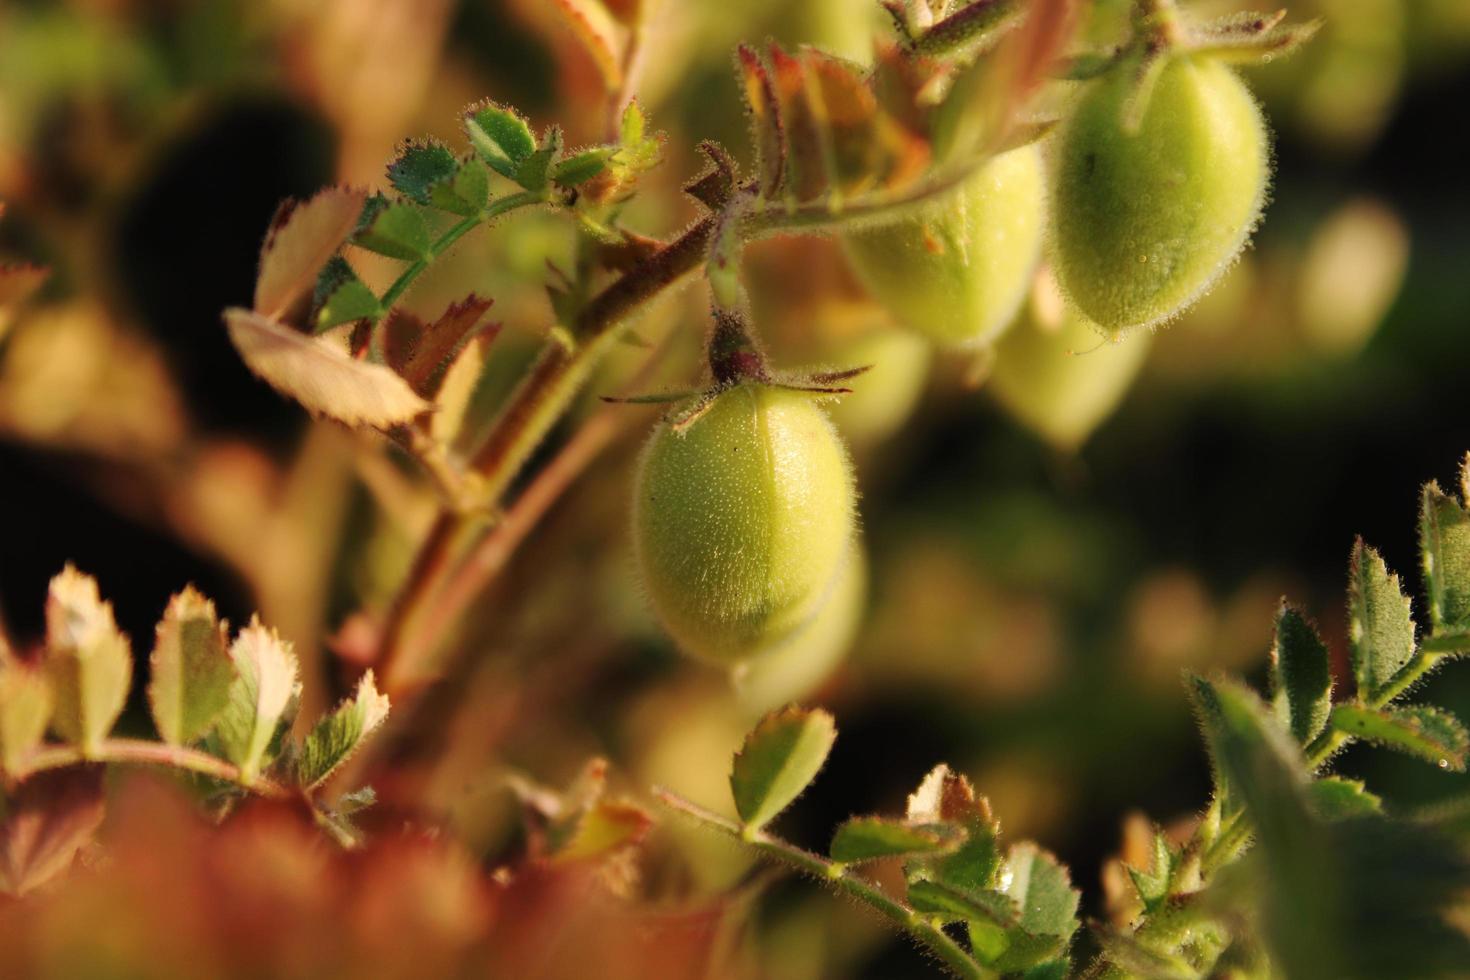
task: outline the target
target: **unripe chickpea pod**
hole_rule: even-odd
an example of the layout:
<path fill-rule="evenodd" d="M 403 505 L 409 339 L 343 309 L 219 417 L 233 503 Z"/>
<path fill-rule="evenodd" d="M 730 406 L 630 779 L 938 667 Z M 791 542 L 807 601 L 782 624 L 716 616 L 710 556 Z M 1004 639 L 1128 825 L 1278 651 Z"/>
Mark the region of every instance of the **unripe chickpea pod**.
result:
<path fill-rule="evenodd" d="M 1216 59 L 1180 53 L 1169 55 L 1150 91 L 1139 93 L 1137 56 L 1123 59 L 1085 87 L 1054 139 L 1051 221 L 1055 270 L 1064 294 L 1084 315 L 1109 333 L 1158 324 L 1173 318 L 1211 287 L 1239 254 L 1259 219 L 1266 197 L 1270 165 L 1267 131 L 1258 105 L 1236 73 Z M 1127 124 L 1132 99 L 1147 98 L 1135 132 Z"/>
<path fill-rule="evenodd" d="M 669 632 L 686 652 L 705 660 L 733 664 L 758 653 L 809 622 L 833 588 L 847 555 L 855 521 L 855 493 L 852 469 L 845 448 L 813 394 L 747 380 L 719 390 L 694 420 L 678 431 L 669 419 L 659 424 L 642 454 L 636 479 L 633 518 L 636 561 L 652 605 Z"/>
<path fill-rule="evenodd" d="M 987 162 L 955 192 L 902 219 L 845 234 L 844 243 L 853 269 L 875 298 L 903 323 L 938 344 L 950 347 L 980 347 L 994 340 L 1010 323 L 1024 298 L 1042 246 L 1044 197 L 1043 164 L 1039 148 L 1034 143 L 1006 152 Z"/>

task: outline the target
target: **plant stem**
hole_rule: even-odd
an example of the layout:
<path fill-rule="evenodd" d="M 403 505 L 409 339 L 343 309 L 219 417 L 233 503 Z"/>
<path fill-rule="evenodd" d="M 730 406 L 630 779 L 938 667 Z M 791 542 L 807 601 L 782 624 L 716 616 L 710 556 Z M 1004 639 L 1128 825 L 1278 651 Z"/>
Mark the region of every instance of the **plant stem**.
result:
<path fill-rule="evenodd" d="M 853 873 L 844 866 L 759 830 L 752 831 L 723 816 L 708 810 L 665 789 L 654 788 L 654 795 L 663 804 L 762 853 L 825 883 L 831 884 L 875 910 L 929 949 L 956 975 L 971 980 L 993 980 L 1000 975 L 982 965 L 941 928 L 903 902 L 894 899 L 872 883 Z"/>
<path fill-rule="evenodd" d="M 1013 0 L 975 0 L 929 28 L 916 39 L 914 47 L 917 52 L 930 56 L 942 56 L 964 49 L 983 39 L 990 44 L 1004 31 L 1019 23 L 1019 5 Z"/>
<path fill-rule="evenodd" d="M 1374 696 L 1365 699 L 1369 708 L 1382 708 L 1397 698 L 1439 665 L 1449 654 L 1431 652 L 1423 645 L 1419 650 L 1393 681 L 1392 683 Z"/>
<path fill-rule="evenodd" d="M 495 200 L 479 213 L 464 218 L 450 227 L 430 245 L 425 255 L 406 267 L 380 298 L 380 314 L 372 321 L 375 327 L 418 277 L 441 255 L 461 237 L 477 226 L 518 208 L 546 202 L 545 193 L 526 191 Z"/>
<path fill-rule="evenodd" d="M 285 798 L 291 794 L 283 785 L 263 777 L 242 781 L 240 770 L 230 762 L 196 749 L 137 739 L 106 739 L 85 755 L 79 746 L 44 745 L 35 751 L 24 770 L 27 774 L 91 762 L 157 765 L 189 771 L 239 785 L 255 793 L 274 798 Z"/>

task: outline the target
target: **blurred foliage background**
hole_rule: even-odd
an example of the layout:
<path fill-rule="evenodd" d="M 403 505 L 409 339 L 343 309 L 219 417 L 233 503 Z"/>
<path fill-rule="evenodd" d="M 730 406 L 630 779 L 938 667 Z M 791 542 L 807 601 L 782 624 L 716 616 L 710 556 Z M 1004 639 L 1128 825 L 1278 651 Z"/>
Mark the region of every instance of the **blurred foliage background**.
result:
<path fill-rule="evenodd" d="M 1461 0 L 1299 0 L 1293 17 L 1326 16 L 1326 28 L 1300 55 L 1249 73 L 1277 136 L 1273 200 L 1252 248 L 1207 301 L 1127 355 L 1077 336 L 1067 388 L 1116 370 L 1122 402 L 1097 394 L 1098 428 L 1031 409 L 1001 375 L 976 389 L 974 364 L 894 334 L 823 242 L 768 241 L 751 250 L 749 273 L 760 327 L 781 363 L 878 362 L 838 414 L 857 458 L 870 591 L 850 657 L 813 699 L 831 707 L 843 733 L 827 770 L 785 826 L 791 839 L 818 845 L 848 813 L 900 809 L 904 794 L 939 759 L 970 775 L 1011 835 L 1036 837 L 1072 867 L 1091 913 L 1103 913 L 1105 859 L 1118 851 L 1130 813 L 1166 822 L 1195 813 L 1208 794 L 1207 766 L 1179 681 L 1181 670 L 1224 666 L 1260 679 L 1277 602 L 1287 594 L 1317 617 L 1345 672 L 1342 584 L 1353 534 L 1362 533 L 1406 579 L 1416 578 L 1415 502 L 1422 481 L 1448 481 L 1470 443 L 1465 374 L 1470 355 L 1470 193 L 1457 143 L 1470 83 L 1470 7 Z M 53 272 L 36 299 L 0 326 L 0 610 L 13 637 L 38 637 L 46 582 L 68 559 L 97 576 L 124 629 L 141 645 L 171 592 L 193 580 L 237 623 L 256 609 L 297 644 L 316 705 L 336 700 L 350 674 L 355 609 L 386 604 L 431 513 L 401 460 L 286 403 L 248 373 L 227 341 L 219 311 L 249 301 L 260 239 L 278 201 L 335 181 L 383 186 L 382 165 L 405 136 L 454 136 L 460 107 L 486 95 L 566 127 L 571 144 L 601 138 L 590 62 L 546 0 L 8 0 L 0 6 L 0 257 L 45 263 Z M 631 570 L 627 537 L 630 470 L 649 416 L 634 408 L 625 433 L 537 528 L 472 615 L 393 765 L 378 777 L 384 826 L 404 811 L 447 828 L 488 869 L 518 846 L 507 772 L 562 785 L 594 754 L 610 759 L 615 786 L 636 793 L 652 780 L 724 808 L 726 761 L 754 716 L 725 678 L 680 658 L 648 614 Z M 743 38 L 817 43 L 861 61 L 882 18 L 870 0 L 665 3 L 639 98 L 668 137 L 666 165 L 637 201 L 633 226 L 668 235 L 695 213 L 676 186 L 697 171 L 697 140 L 746 145 L 730 51 Z M 544 267 L 569 251 L 569 229 L 533 215 L 467 241 L 409 296 L 427 308 L 471 288 L 494 299 L 501 332 L 473 404 L 486 419 L 550 326 Z M 928 976 L 920 955 L 815 887 L 783 881 L 761 906 L 760 976 Z M 747 870 L 736 851 L 670 825 L 653 836 L 640 887 L 653 897 L 715 895 Z M 1395 808 L 1414 809 L 1470 792 L 1470 780 L 1397 758 L 1350 752 L 1339 768 L 1369 778 Z M 662 382 L 691 377 L 703 328 L 702 290 L 691 289 L 651 311 L 639 333 L 672 337 Z M 1453 670 L 1432 681 L 1438 702 L 1470 714 L 1470 680 Z M 1089 30 L 1101 41 L 1119 26 L 1124 4 L 1101 0 Z M 590 395 L 616 390 L 640 358 L 608 365 Z M 1042 289 L 1024 318 L 1054 325 L 1059 314 Z"/>

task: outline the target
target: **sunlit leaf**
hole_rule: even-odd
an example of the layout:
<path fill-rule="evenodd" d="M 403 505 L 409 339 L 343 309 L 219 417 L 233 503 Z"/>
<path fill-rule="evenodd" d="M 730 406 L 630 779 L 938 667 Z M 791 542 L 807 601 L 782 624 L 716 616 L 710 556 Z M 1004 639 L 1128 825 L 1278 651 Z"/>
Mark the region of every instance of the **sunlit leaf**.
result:
<path fill-rule="evenodd" d="M 0 772 L 14 776 L 22 772 L 25 759 L 43 738 L 53 708 L 53 696 L 46 673 L 37 665 L 26 664 L 13 657 L 0 639 Z"/>
<path fill-rule="evenodd" d="M 302 204 L 287 200 L 278 210 L 262 247 L 253 307 L 255 312 L 269 318 L 281 318 L 314 287 L 319 271 L 353 232 L 367 196 L 364 190 L 342 187 L 329 187 Z"/>
<path fill-rule="evenodd" d="M 994 886 L 1000 868 L 999 827 L 985 798 L 976 794 L 968 779 L 942 764 L 932 770 L 908 799 L 906 815 L 909 822 L 919 824 L 952 823 L 964 828 L 966 839 L 953 852 L 923 859 L 925 874 L 954 887 L 970 890 L 981 890 Z"/>
<path fill-rule="evenodd" d="M 425 215 L 420 206 L 410 202 L 386 203 L 381 197 L 370 200 L 352 236 L 352 242 L 359 246 L 389 257 L 410 261 L 427 258 L 431 242 L 431 235 Z"/>
<path fill-rule="evenodd" d="M 951 851 L 965 839 L 964 831 L 956 825 L 942 824 L 917 825 L 876 816 L 853 817 L 839 826 L 829 847 L 829 855 L 836 861 L 850 863 L 895 857 L 907 857 Z"/>
<path fill-rule="evenodd" d="M 1309 784 L 1307 794 L 1309 804 L 1316 815 L 1327 820 L 1339 820 L 1381 813 L 1382 799 L 1367 790 L 1362 781 L 1333 776 L 1320 778 Z"/>
<path fill-rule="evenodd" d="M 804 790 L 820 770 L 835 739 L 835 724 L 830 714 L 819 709 L 788 708 L 770 714 L 748 735 L 741 750 L 734 758 L 731 775 L 731 788 L 737 812 L 748 828 L 759 828 L 779 814 Z"/>
<path fill-rule="evenodd" d="M 608 857 L 640 843 L 653 826 L 653 818 L 646 810 L 630 802 L 613 800 L 598 800 L 576 817 L 569 833 L 564 836 L 553 856 L 556 861 L 585 861 Z"/>
<path fill-rule="evenodd" d="M 1020 911 L 1020 927 L 1032 935 L 1069 938 L 1079 925 L 1076 915 L 1080 894 L 1072 885 L 1067 870 L 1050 854 L 1030 842 L 1021 842 L 1012 846 L 1008 852 L 1002 877 L 1002 891 L 1011 897 Z"/>
<path fill-rule="evenodd" d="M 224 315 L 232 341 L 249 368 L 278 391 L 300 402 L 308 411 L 352 425 L 364 425 L 382 429 L 406 423 L 431 407 L 400 377 L 386 367 L 353 359 L 339 346 L 327 338 L 311 338 L 276 322 L 241 309 L 228 309 Z"/>
<path fill-rule="evenodd" d="M 1470 748 L 1470 735 L 1459 720 L 1444 710 L 1428 706 L 1373 709 L 1345 703 L 1333 709 L 1332 722 L 1335 727 L 1356 737 L 1421 758 L 1446 769 L 1464 772 Z"/>
<path fill-rule="evenodd" d="M 453 153 L 444 145 L 436 141 L 410 142 L 402 146 L 397 157 L 388 165 L 387 171 L 390 182 L 400 193 L 420 204 L 431 204 L 431 190 L 437 185 L 452 178 L 458 170 L 459 164 Z"/>
<path fill-rule="evenodd" d="M 116 627 L 111 604 L 100 599 L 96 581 L 69 565 L 51 581 L 46 608 L 47 637 L 45 662 L 55 698 L 51 726 L 63 739 L 80 747 L 84 755 L 93 755 L 123 709 L 131 683 L 132 661 L 129 641 Z"/>
<path fill-rule="evenodd" d="M 464 125 L 471 144 L 483 160 L 493 169 L 504 176 L 514 179 L 519 166 L 536 150 L 536 141 L 529 125 L 524 117 L 511 108 L 485 102 L 470 107 L 464 114 Z"/>
<path fill-rule="evenodd" d="M 1415 650 L 1415 631 L 1409 600 L 1403 593 L 1397 576 L 1390 573 L 1381 557 L 1360 538 L 1355 542 L 1350 568 L 1349 609 L 1354 672 L 1361 693 L 1372 699 L 1387 687 L 1413 658 Z"/>
<path fill-rule="evenodd" d="M 177 745 L 188 744 L 204 736 L 226 704 L 237 672 L 228 651 L 227 626 L 217 618 L 214 604 L 190 586 L 170 600 L 162 619 L 157 625 L 155 642 L 150 661 L 151 677 L 147 692 L 156 727 L 164 741 Z"/>
<path fill-rule="evenodd" d="M 318 722 L 303 742 L 297 760 L 297 779 L 303 787 L 310 789 L 326 780 L 386 718 L 390 706 L 388 697 L 377 690 L 373 670 L 368 670 L 361 678 L 354 696 Z"/>
<path fill-rule="evenodd" d="M 1442 492 L 1436 483 L 1429 483 L 1423 490 L 1420 521 L 1420 545 L 1432 624 L 1437 632 L 1470 632 L 1470 516 L 1458 501 Z"/>
<path fill-rule="evenodd" d="M 1332 686 L 1328 651 L 1314 628 L 1299 611 L 1283 603 L 1277 615 L 1274 641 L 1271 653 L 1271 679 L 1277 709 L 1299 742 L 1306 745 L 1325 727 L 1331 708 Z"/>
<path fill-rule="evenodd" d="M 366 284 L 361 281 L 346 260 L 339 256 L 330 259 L 319 275 L 313 297 L 314 314 L 312 324 L 315 331 L 321 332 L 342 324 L 377 317 L 382 312 L 379 299 Z"/>
<path fill-rule="evenodd" d="M 238 674 L 229 692 L 228 703 L 216 721 L 215 736 L 226 758 L 240 768 L 242 781 L 248 782 L 258 776 L 267 760 L 267 754 L 290 707 L 299 694 L 298 664 L 289 644 L 256 619 L 238 635 L 229 650 Z"/>

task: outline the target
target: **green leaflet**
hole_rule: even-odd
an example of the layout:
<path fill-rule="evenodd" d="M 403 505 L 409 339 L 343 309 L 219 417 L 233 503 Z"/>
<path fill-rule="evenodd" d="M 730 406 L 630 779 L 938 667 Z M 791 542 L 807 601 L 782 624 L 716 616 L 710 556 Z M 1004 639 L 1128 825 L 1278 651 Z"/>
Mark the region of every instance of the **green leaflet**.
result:
<path fill-rule="evenodd" d="M 1341 731 L 1376 744 L 1419 757 L 1443 768 L 1464 771 L 1470 747 L 1470 735 L 1459 720 L 1447 712 L 1431 706 L 1418 706 L 1372 709 L 1357 705 L 1346 704 L 1335 707 L 1332 714 L 1333 725 Z"/>
<path fill-rule="evenodd" d="M 96 581 L 69 565 L 51 581 L 46 609 L 47 638 L 45 663 L 55 701 L 51 721 L 53 729 L 65 740 L 80 747 L 84 755 L 92 755 L 110 731 L 126 701 L 131 682 L 132 660 L 129 641 L 116 627 L 111 604 L 101 601 Z"/>
<path fill-rule="evenodd" d="M 230 689 L 228 703 L 216 722 L 215 735 L 225 758 L 239 767 L 241 781 L 247 784 L 257 777 L 268 762 L 279 730 L 287 723 L 300 689 L 297 673 L 298 665 L 289 645 L 272 630 L 262 625 L 257 617 L 238 635 L 229 652 L 239 674 Z"/>
<path fill-rule="evenodd" d="M 363 739 L 381 724 L 388 714 L 390 704 L 387 696 L 378 692 L 373 672 L 369 669 L 361 678 L 354 697 L 341 704 L 335 711 L 318 721 L 301 746 L 296 761 L 297 779 L 301 786 L 310 790 L 325 781 L 356 749 Z"/>
<path fill-rule="evenodd" d="M 1326 726 L 1331 707 L 1332 686 L 1328 651 L 1314 628 L 1298 611 L 1283 603 L 1276 620 L 1275 639 L 1271 652 L 1271 678 L 1277 709 L 1298 741 L 1305 746 Z"/>
<path fill-rule="evenodd" d="M 1349 594 L 1350 631 L 1354 671 L 1360 693 L 1371 701 L 1384 691 L 1413 658 L 1415 650 L 1415 630 L 1408 598 L 1403 593 L 1397 576 L 1389 572 L 1383 560 L 1375 550 L 1365 545 L 1360 537 L 1355 544 L 1350 565 Z"/>
<path fill-rule="evenodd" d="M 732 764 L 731 787 L 737 811 L 747 828 L 758 829 L 784 810 L 809 784 L 823 764 L 835 738 L 835 723 L 826 711 L 789 708 L 769 714 L 748 736 Z"/>
<path fill-rule="evenodd" d="M 227 627 L 218 620 L 213 603 L 190 586 L 173 597 L 156 629 L 156 638 L 150 661 L 151 677 L 147 693 L 155 724 L 162 740 L 175 745 L 190 744 L 206 734 L 227 702 L 237 671 L 228 651 Z"/>

